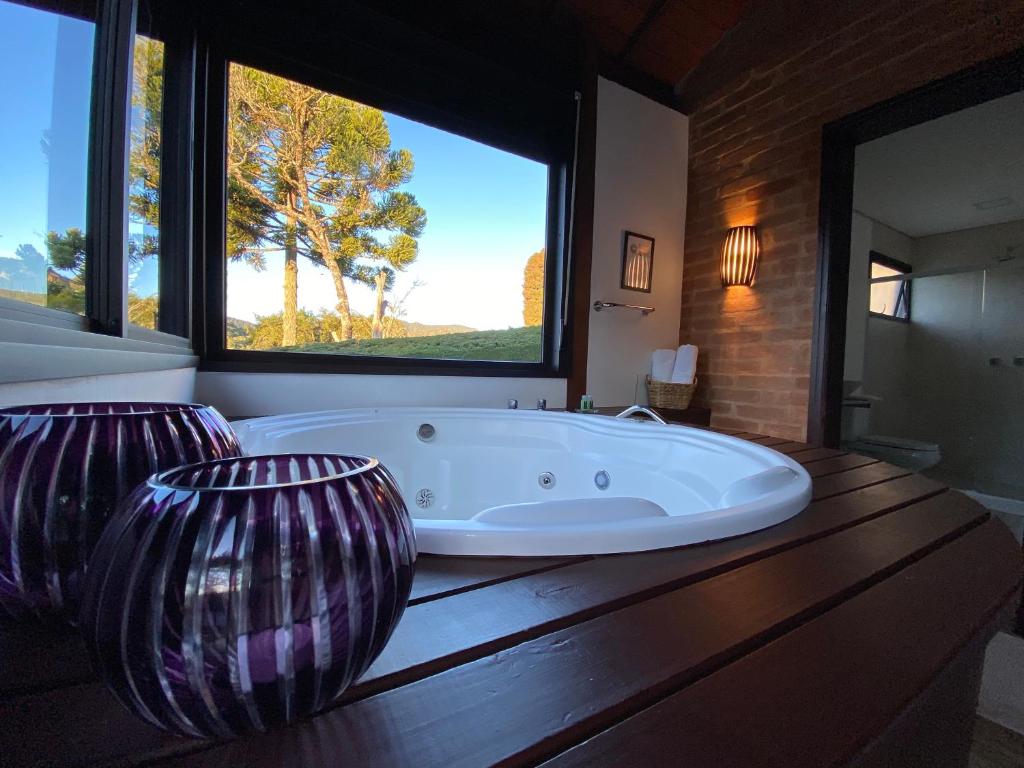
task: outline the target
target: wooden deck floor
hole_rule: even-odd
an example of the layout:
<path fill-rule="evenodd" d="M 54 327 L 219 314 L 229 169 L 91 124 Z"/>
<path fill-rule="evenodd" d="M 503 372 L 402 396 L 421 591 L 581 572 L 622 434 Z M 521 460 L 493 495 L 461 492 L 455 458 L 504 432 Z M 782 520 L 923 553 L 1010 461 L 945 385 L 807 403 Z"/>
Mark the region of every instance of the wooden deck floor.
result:
<path fill-rule="evenodd" d="M 778 526 L 735 539 L 670 550 L 600 557 L 501 559 L 421 557 L 412 600 L 390 644 L 367 674 L 328 712 L 280 731 L 221 743 L 186 740 L 157 731 L 123 710 L 90 671 L 75 635 L 45 636 L 25 626 L 0 631 L 0 761 L 2 765 L 312 766 L 442 766 L 533 765 L 560 766 L 785 766 L 866 765 L 878 740 L 1010 606 L 1022 579 L 1019 552 L 1010 534 L 977 503 L 926 478 L 864 457 L 744 432 L 738 436 L 787 452 L 814 477 L 814 500 L 805 512 Z M 953 728 L 935 728 L 939 748 L 958 749 Z"/>

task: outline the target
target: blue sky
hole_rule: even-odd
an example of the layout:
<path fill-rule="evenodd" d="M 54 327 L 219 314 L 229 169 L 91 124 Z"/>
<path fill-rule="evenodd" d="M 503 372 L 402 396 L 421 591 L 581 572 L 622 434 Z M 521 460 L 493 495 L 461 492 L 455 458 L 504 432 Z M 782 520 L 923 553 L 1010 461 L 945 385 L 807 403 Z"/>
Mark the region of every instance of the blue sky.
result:
<path fill-rule="evenodd" d="M 411 149 L 415 160 L 414 178 L 406 187 L 427 211 L 428 224 L 420 240 L 419 258 L 397 281 L 393 296 L 401 298 L 416 279 L 423 284 L 409 295 L 405 306 L 407 320 L 433 324 L 459 324 L 484 329 L 522 325 L 521 273 L 529 255 L 544 245 L 548 169 L 542 164 L 394 115 L 387 115 L 393 146 Z M 18 245 L 29 242 L 45 255 L 45 231 L 84 225 L 89 86 L 93 29 L 91 24 L 0 1 L 0 99 L 6 113 L 0 127 L 0 257 L 12 257 Z M 282 255 L 270 254 L 267 272 L 257 273 L 242 263 L 228 267 L 228 315 L 244 319 L 281 311 Z M 334 307 L 336 299 L 328 273 L 300 260 L 300 305 L 311 310 Z M 151 259 L 133 279 L 134 289 L 145 295 L 155 286 L 156 262 Z M 370 314 L 374 299 L 369 288 L 351 286 L 350 296 L 354 311 Z M 54 147 L 49 163 L 39 142 L 49 131 Z M 53 119 L 53 102 L 60 104 L 58 120 Z"/>

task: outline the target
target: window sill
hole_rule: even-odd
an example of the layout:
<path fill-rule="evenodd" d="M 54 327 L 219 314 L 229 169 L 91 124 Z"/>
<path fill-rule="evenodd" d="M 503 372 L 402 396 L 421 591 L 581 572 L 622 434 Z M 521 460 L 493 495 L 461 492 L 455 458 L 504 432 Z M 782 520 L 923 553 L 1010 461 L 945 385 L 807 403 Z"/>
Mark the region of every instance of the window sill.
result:
<path fill-rule="evenodd" d="M 216 357 L 203 359 L 200 365 L 200 371 L 258 373 L 293 373 L 387 375 L 528 378 L 567 378 L 565 373 L 548 364 L 506 361 L 445 360 L 426 358 L 394 358 L 370 356 L 328 355 L 307 353 L 227 351 Z"/>
<path fill-rule="evenodd" d="M 900 318 L 885 314 L 873 312 L 869 312 L 869 318 L 879 319 L 898 323 L 907 324 L 911 323 L 909 318 Z"/>
<path fill-rule="evenodd" d="M 167 343 L 109 336 L 72 329 L 6 319 L 0 319 L 0 384 L 40 380 L 164 370 L 197 366 L 198 360 L 184 339 L 169 336 Z"/>

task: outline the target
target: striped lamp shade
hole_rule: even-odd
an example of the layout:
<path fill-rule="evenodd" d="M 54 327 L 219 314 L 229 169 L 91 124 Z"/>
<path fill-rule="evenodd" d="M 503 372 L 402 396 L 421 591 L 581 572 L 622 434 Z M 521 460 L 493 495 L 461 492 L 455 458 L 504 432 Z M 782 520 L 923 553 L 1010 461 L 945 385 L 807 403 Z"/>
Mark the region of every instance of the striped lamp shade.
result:
<path fill-rule="evenodd" d="M 755 226 L 740 226 L 732 228 L 728 231 L 723 250 L 721 265 L 721 278 L 723 286 L 745 285 L 749 286 L 753 283 L 759 262 L 760 249 Z"/>

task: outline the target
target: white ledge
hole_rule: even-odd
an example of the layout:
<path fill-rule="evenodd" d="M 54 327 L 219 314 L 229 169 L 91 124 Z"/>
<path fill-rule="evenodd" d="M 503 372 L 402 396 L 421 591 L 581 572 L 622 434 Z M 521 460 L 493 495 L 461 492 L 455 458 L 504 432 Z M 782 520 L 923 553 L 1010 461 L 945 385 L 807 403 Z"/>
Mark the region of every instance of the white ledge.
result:
<path fill-rule="evenodd" d="M 0 318 L 0 384 L 53 379 L 174 369 L 197 366 L 198 360 L 183 338 L 180 344 L 114 337 L 71 329 Z"/>
<path fill-rule="evenodd" d="M 198 358 L 190 353 L 142 352 L 135 350 L 92 349 L 88 348 L 0 342 L 0 383 L 11 383 L 101 375 L 144 372 L 192 367 L 197 366 Z"/>

